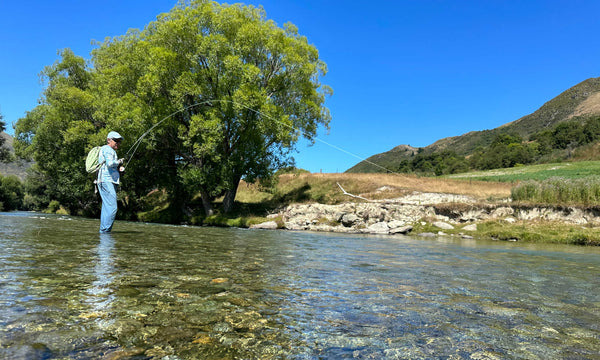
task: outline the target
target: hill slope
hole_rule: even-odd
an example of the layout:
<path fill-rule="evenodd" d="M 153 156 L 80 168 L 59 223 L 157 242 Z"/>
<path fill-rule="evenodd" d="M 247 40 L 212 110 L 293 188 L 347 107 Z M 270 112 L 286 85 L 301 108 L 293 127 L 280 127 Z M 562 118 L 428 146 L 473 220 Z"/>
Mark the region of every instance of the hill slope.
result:
<path fill-rule="evenodd" d="M 579 117 L 584 118 L 588 116 L 600 114 L 600 77 L 586 80 L 572 87 L 546 103 L 533 113 L 494 129 L 469 132 L 463 135 L 441 139 L 423 149 L 414 149 L 427 153 L 431 153 L 450 149 L 461 155 L 470 155 L 478 146 L 488 146 L 499 133 L 517 133 L 526 140 L 531 135 L 544 129 L 552 127 L 558 123 Z M 398 151 L 403 145 L 386 152 L 374 155 L 350 168 L 346 171 L 351 173 L 370 172 L 381 172 L 382 170 L 379 166 L 386 168 L 396 168 L 401 161 L 409 158 L 413 155 L 413 151 Z"/>
<path fill-rule="evenodd" d="M 20 160 L 16 160 L 9 163 L 0 162 L 0 176 L 16 175 L 21 181 L 25 179 L 27 169 L 31 166 L 32 162 L 27 162 Z M 0 132 L 0 137 L 5 138 L 4 147 L 8 148 L 11 153 L 15 153 L 12 145 L 13 143 L 13 138 L 8 134 L 4 132 Z"/>

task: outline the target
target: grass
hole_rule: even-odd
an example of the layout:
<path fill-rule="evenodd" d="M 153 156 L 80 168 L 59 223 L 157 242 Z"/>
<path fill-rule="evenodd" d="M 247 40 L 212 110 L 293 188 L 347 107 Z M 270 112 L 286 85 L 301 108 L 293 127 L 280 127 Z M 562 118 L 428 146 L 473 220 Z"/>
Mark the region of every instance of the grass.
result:
<path fill-rule="evenodd" d="M 585 245 L 600 246 L 600 231 L 596 228 L 576 226 L 559 222 L 542 221 L 534 222 L 519 222 L 511 225 L 501 221 L 490 221 L 479 224 L 477 235 L 481 237 L 485 237 L 500 240 L 516 240 L 531 243 L 554 243 L 578 245 Z"/>
<path fill-rule="evenodd" d="M 515 241 L 527 243 L 552 244 L 561 244 L 595 246 L 600 246 L 600 229 L 591 227 L 585 227 L 572 225 L 554 221 L 521 221 L 514 223 L 508 223 L 500 220 L 491 220 L 478 223 L 476 231 L 470 232 L 467 234 L 482 239 L 490 239 L 502 241 Z M 436 233 L 441 230 L 428 222 L 414 224 L 413 233 L 420 233 L 427 232 Z M 458 225 L 455 229 L 443 230 L 444 233 L 457 236 L 466 233 Z"/>
<path fill-rule="evenodd" d="M 471 172 L 445 176 L 445 178 L 452 179 L 469 179 L 483 181 L 506 182 L 512 183 L 530 180 L 544 180 L 553 177 L 560 177 L 568 179 L 577 179 L 600 174 L 600 161 L 581 161 L 579 162 L 570 162 L 556 163 L 533 165 L 510 168 Z"/>
<path fill-rule="evenodd" d="M 528 201 L 540 203 L 585 206 L 595 205 L 600 204 L 600 176 L 596 175 L 591 175 L 583 178 L 575 178 L 571 179 L 560 177 L 554 177 L 540 181 L 528 180 L 518 184 L 511 191 L 513 201 Z"/>
<path fill-rule="evenodd" d="M 330 204 L 337 204 L 354 199 L 344 194 L 340 186 L 348 193 L 372 200 L 400 197 L 413 192 L 431 192 L 467 195 L 483 200 L 509 198 L 512 184 L 499 182 L 487 181 L 422 177 L 406 174 L 360 174 L 337 173 L 333 174 L 285 174 L 280 176 L 274 189 L 262 190 L 257 185 L 242 183 L 239 188 L 236 200 L 243 203 L 256 202 L 273 202 L 283 206 L 296 202 L 316 202 Z"/>

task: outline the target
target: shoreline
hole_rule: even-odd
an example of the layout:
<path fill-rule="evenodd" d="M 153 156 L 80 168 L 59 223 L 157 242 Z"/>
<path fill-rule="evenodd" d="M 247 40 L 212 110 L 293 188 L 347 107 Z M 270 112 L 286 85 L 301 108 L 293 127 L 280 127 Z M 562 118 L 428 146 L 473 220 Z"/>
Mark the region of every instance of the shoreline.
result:
<path fill-rule="evenodd" d="M 330 205 L 315 203 L 288 205 L 267 216 L 267 220 L 249 227 L 256 229 L 275 229 L 382 235 L 394 235 L 398 234 L 429 237 L 436 236 L 459 236 L 466 239 L 481 238 L 489 238 L 497 240 L 563 243 L 600 246 L 600 207 L 556 206 L 524 204 L 515 204 L 508 199 L 497 202 L 483 202 L 467 195 L 459 195 L 416 191 L 398 198 L 360 202 L 350 201 L 335 205 Z M 544 232 L 555 232 L 557 228 L 561 231 L 571 234 L 547 235 L 548 239 L 544 239 Z"/>

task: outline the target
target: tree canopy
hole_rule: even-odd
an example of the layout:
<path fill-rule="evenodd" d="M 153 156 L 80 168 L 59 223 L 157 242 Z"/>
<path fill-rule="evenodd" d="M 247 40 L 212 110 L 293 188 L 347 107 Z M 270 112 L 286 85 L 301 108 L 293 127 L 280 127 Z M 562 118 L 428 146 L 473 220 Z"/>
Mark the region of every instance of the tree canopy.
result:
<path fill-rule="evenodd" d="M 332 89 L 320 82 L 327 70 L 317 51 L 293 24 L 287 23 L 281 28 L 267 18 L 263 9 L 239 4 L 229 5 L 203 0 L 180 1 L 170 12 L 161 15 L 142 30 L 131 30 L 125 35 L 106 39 L 93 50 L 89 63 L 67 49 L 60 52 L 61 60 L 44 69 L 43 75 L 47 82 L 42 103 L 17 122 L 15 132 L 17 153 L 36 161 L 37 176 L 45 178 L 50 193 L 71 211 L 79 211 L 94 205 L 82 194 L 90 189 L 89 175 L 83 170 L 82 160 L 89 149 L 104 142 L 107 132 L 114 129 L 125 137 L 120 156 L 127 155 L 127 169 L 123 177 L 124 198 L 135 199 L 156 188 L 167 190 L 172 204 L 182 211 L 189 200 L 200 192 L 206 213 L 212 213 L 214 200 L 222 195 L 225 212 L 231 210 L 240 179 L 252 180 L 270 177 L 277 169 L 292 164 L 296 143 L 302 137 L 313 141 L 319 126 L 328 127 L 330 115 L 324 104 Z"/>

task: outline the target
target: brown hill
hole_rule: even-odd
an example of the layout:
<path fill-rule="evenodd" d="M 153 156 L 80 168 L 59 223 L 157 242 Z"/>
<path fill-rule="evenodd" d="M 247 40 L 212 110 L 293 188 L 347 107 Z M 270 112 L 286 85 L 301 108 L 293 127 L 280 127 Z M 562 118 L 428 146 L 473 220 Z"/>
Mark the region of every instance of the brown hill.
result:
<path fill-rule="evenodd" d="M 586 80 L 568 89 L 546 103 L 533 113 L 494 129 L 478 131 L 472 131 L 459 136 L 443 138 L 423 148 L 415 150 L 420 152 L 429 153 L 437 152 L 449 149 L 460 155 L 470 155 L 476 148 L 488 146 L 499 133 L 518 133 L 523 139 L 528 139 L 530 135 L 545 129 L 550 128 L 561 122 L 574 119 L 585 120 L 588 116 L 600 115 L 600 77 Z M 374 155 L 366 160 L 359 163 L 346 171 L 351 173 L 370 172 L 383 172 L 382 167 L 388 169 L 395 169 L 402 161 L 411 157 L 411 152 L 398 152 L 397 147 L 389 151 Z"/>

